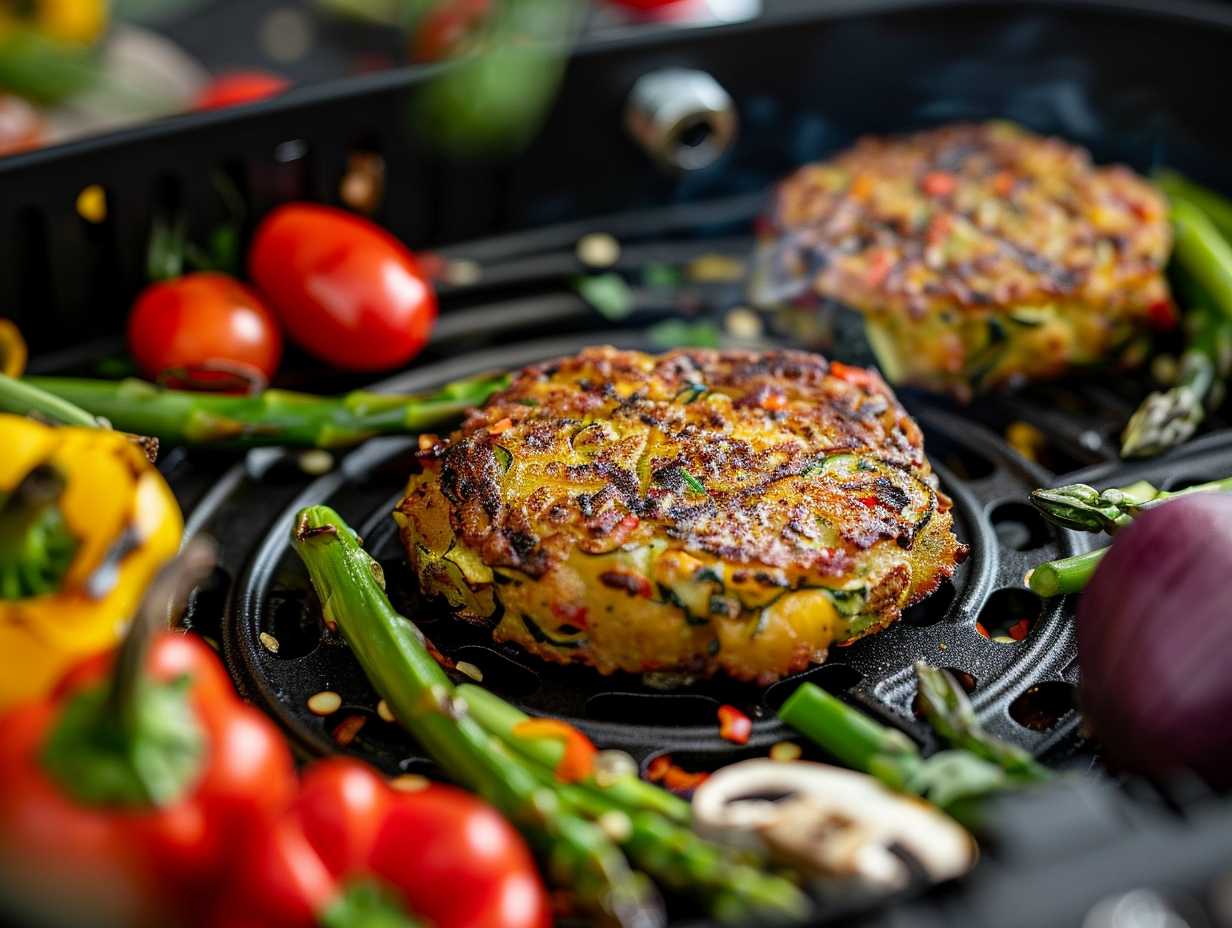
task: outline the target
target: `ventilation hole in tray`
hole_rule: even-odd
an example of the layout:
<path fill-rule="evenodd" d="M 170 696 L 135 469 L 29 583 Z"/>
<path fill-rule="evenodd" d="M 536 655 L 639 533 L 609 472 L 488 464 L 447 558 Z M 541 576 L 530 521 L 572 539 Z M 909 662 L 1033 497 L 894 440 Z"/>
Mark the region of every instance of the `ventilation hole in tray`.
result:
<path fill-rule="evenodd" d="M 901 621 L 907 624 L 918 627 L 926 627 L 941 621 L 945 618 L 956 595 L 956 589 L 952 581 L 947 579 L 939 585 L 935 592 L 921 601 L 903 610 Z"/>
<path fill-rule="evenodd" d="M 943 668 L 954 677 L 966 693 L 970 694 L 976 689 L 978 682 L 975 676 L 969 672 L 958 668 L 947 667 Z M 923 719 L 924 715 L 920 697 L 917 691 L 912 702 L 912 711 L 916 718 Z"/>
<path fill-rule="evenodd" d="M 404 616 L 413 617 L 417 626 L 432 625 L 448 612 L 447 608 L 428 600 L 429 607 L 425 608 L 425 600 L 418 588 L 414 572 L 408 567 L 403 557 L 400 555 L 393 558 L 379 560 L 385 579 L 385 590 L 395 610 Z"/>
<path fill-rule="evenodd" d="M 979 480 L 992 476 L 997 466 L 988 458 L 973 449 L 958 444 L 944 435 L 929 433 L 925 438 L 925 445 L 930 459 L 939 463 L 948 469 L 957 477 L 964 480 Z"/>
<path fill-rule="evenodd" d="M 268 607 L 269 627 L 261 631 L 259 638 L 261 645 L 272 654 L 281 659 L 295 659 L 311 653 L 320 643 L 324 630 L 324 624 L 316 597 L 307 593 L 272 595 Z"/>
<path fill-rule="evenodd" d="M 798 687 L 805 682 L 810 682 L 831 693 L 841 693 L 851 689 L 861 682 L 863 675 L 851 666 L 840 663 L 828 663 L 812 669 L 804 673 L 779 681 L 767 689 L 763 696 L 763 702 L 772 712 L 776 712 Z"/>
<path fill-rule="evenodd" d="M 706 696 L 683 694 L 658 694 L 609 692 L 594 695 L 586 701 L 584 712 L 587 718 L 593 720 L 645 725 L 663 726 L 700 725 L 713 723 L 717 726 L 717 711 L 720 703 Z"/>
<path fill-rule="evenodd" d="M 219 640 L 221 633 L 221 622 L 232 580 L 227 571 L 220 567 L 214 567 L 204 581 L 192 590 L 188 598 L 185 611 L 180 621 L 181 626 L 204 636 Z"/>
<path fill-rule="evenodd" d="M 1042 613 L 1042 601 L 1037 595 L 1027 590 L 1014 588 L 1004 588 L 994 592 L 987 600 L 978 617 L 977 632 L 999 643 L 1013 644 L 1023 640 L 1029 635 L 1031 629 Z"/>
<path fill-rule="evenodd" d="M 482 683 L 484 687 L 508 698 L 521 699 L 535 692 L 540 684 L 538 675 L 513 659 L 495 650 L 481 645 L 465 645 L 450 653 L 450 657 L 460 664 L 465 662 L 478 671 L 482 679 L 476 679 L 470 674 L 463 672 L 462 677 L 470 677 L 470 682 Z M 460 678 L 462 683 L 469 681 Z"/>
<path fill-rule="evenodd" d="M 991 511 L 990 518 L 1000 544 L 1017 551 L 1027 551 L 1036 549 L 1047 543 L 1051 537 L 1051 531 L 1042 516 L 1029 504 L 1021 502 L 1007 502 L 998 505 Z"/>
<path fill-rule="evenodd" d="M 1032 686 L 1014 699 L 1009 708 L 1009 715 L 1020 725 L 1036 732 L 1046 732 L 1055 728 L 1060 721 L 1075 708 L 1075 687 L 1070 684 L 1059 681 L 1049 681 Z"/>

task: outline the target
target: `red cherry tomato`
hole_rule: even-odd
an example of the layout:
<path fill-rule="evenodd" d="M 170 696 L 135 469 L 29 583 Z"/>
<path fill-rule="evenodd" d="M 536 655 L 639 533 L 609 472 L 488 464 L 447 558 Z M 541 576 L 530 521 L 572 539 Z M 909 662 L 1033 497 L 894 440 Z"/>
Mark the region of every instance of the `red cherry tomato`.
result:
<path fill-rule="evenodd" d="M 441 60 L 461 50 L 466 42 L 479 31 L 489 17 L 491 6 L 490 0 L 441 0 L 422 16 L 413 36 L 411 50 L 412 59 L 421 62 Z"/>
<path fill-rule="evenodd" d="M 213 80 L 200 92 L 192 108 L 198 110 L 212 110 L 262 100 L 282 93 L 290 87 L 290 83 L 280 76 L 258 71 L 242 71 L 223 75 Z"/>
<path fill-rule="evenodd" d="M 435 295 L 410 251 L 391 235 L 367 220 L 335 208 L 295 202 L 272 211 L 257 229 L 249 255 L 250 276 L 295 341 L 314 355 L 338 367 L 358 371 L 378 371 L 407 363 L 426 343 L 437 314 Z"/>
<path fill-rule="evenodd" d="M 152 285 L 139 295 L 128 322 L 128 346 L 141 371 L 152 380 L 171 370 L 227 368 L 258 373 L 267 382 L 276 371 L 282 350 L 282 339 L 275 318 L 254 292 L 227 275 L 213 272 L 200 272 Z"/>

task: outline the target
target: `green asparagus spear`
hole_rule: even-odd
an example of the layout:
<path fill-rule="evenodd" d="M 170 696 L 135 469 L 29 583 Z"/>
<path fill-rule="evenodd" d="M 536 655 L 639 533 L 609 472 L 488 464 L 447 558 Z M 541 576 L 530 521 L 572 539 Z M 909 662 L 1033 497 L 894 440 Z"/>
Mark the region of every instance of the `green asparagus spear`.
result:
<path fill-rule="evenodd" d="M 1164 169 L 1154 173 L 1153 180 L 1169 198 L 1186 200 L 1196 206 L 1206 215 L 1225 238 L 1232 240 L 1232 201 L 1200 185 L 1194 183 L 1175 171 Z"/>
<path fill-rule="evenodd" d="M 1026 581 L 1029 588 L 1038 595 L 1046 598 L 1079 592 L 1086 586 L 1102 558 L 1107 552 L 1109 548 L 1101 548 L 1079 555 L 1043 563 L 1032 569 L 1027 575 Z"/>
<path fill-rule="evenodd" d="M 1171 214 L 1174 236 L 1174 256 L 1180 267 L 1200 285 L 1218 311 L 1232 319 L 1232 247 L 1200 207 L 1184 198 L 1174 195 L 1171 199 Z"/>
<path fill-rule="evenodd" d="M 538 739 L 518 739 L 512 729 L 527 718 L 513 707 L 473 686 L 455 690 L 428 652 L 418 629 L 394 611 L 381 587 L 379 570 L 360 546 L 354 533 L 333 510 L 319 506 L 300 511 L 293 536 L 296 550 L 304 560 L 328 616 L 339 625 L 372 682 L 400 720 L 445 769 L 474 788 L 509 816 L 550 857 L 553 876 L 576 890 L 581 900 L 628 924 L 653 923 L 639 874 L 632 873 L 616 845 L 621 845 L 632 860 L 666 885 L 698 893 L 718 917 L 798 916 L 808 913 L 807 899 L 792 883 L 745 865 L 675 821 L 686 813 L 676 800 L 645 784 L 560 783 L 554 775 L 556 756 Z"/>
<path fill-rule="evenodd" d="M 90 427 L 98 427 L 100 423 L 96 417 L 61 397 L 48 392 L 26 381 L 16 379 L 0 373 L 0 411 L 23 415 L 34 415 L 57 424 Z"/>
<path fill-rule="evenodd" d="M 987 733 L 976 716 L 966 693 L 950 673 L 920 661 L 915 664 L 921 707 L 932 728 L 950 745 L 980 757 L 998 766 L 1013 778 L 1026 781 L 1049 779 L 1052 773 L 1036 762 L 1029 752 Z"/>
<path fill-rule="evenodd" d="M 458 381 L 428 393 L 401 395 L 356 391 L 341 396 L 325 397 L 274 389 L 250 396 L 241 396 L 168 390 L 140 380 L 107 381 L 69 378 L 29 377 L 20 381 L 0 380 L 0 408 L 25 412 L 22 387 L 33 387 L 110 421 L 116 429 L 156 437 L 174 444 L 216 443 L 232 446 L 288 445 L 327 448 L 351 446 L 378 435 L 414 433 L 437 425 L 484 401 L 508 383 L 507 375 L 487 375 Z"/>
<path fill-rule="evenodd" d="M 1208 402 L 1216 386 L 1228 373 L 1228 361 L 1232 347 L 1232 319 L 1199 305 L 1189 313 L 1191 328 L 1189 343 L 1181 358 L 1176 382 L 1169 390 L 1152 392 L 1133 414 L 1123 433 L 1121 452 L 1124 457 L 1148 457 L 1157 455 L 1188 440 L 1205 418 Z"/>
<path fill-rule="evenodd" d="M 1086 484 L 1073 484 L 1055 488 L 1038 489 L 1032 492 L 1031 501 L 1044 517 L 1055 524 L 1078 531 L 1112 533 L 1130 523 L 1141 512 L 1181 496 L 1199 493 L 1232 492 L 1232 477 L 1192 486 L 1173 492 L 1159 490 L 1143 480 L 1123 487 L 1098 490 Z"/>
<path fill-rule="evenodd" d="M 924 759 L 915 745 L 902 732 L 879 723 L 811 683 L 803 683 L 779 709 L 779 717 L 787 724 L 800 731 L 845 764 L 875 777 L 892 789 L 922 796 L 967 824 L 977 819 L 979 800 L 1012 787 L 1016 781 L 999 766 L 967 750 L 945 750 Z"/>
<path fill-rule="evenodd" d="M 649 882 L 629 868 L 619 849 L 598 826 L 564 809 L 558 797 L 467 714 L 449 679 L 431 656 L 418 629 L 394 610 L 383 590 L 379 568 L 360 545 L 354 531 L 330 508 L 316 505 L 298 513 L 292 535 L 293 546 L 306 565 L 326 615 L 338 625 L 373 684 L 398 719 L 445 769 L 475 790 L 510 818 L 548 858 L 552 877 L 574 889 L 581 904 L 617 924 L 647 926 L 663 924 L 662 910 Z"/>

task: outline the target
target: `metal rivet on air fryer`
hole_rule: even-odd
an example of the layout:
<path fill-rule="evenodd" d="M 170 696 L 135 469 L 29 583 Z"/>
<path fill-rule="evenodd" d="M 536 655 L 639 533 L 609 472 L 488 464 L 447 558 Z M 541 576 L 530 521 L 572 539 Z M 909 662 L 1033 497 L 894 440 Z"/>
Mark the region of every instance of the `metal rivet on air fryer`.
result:
<path fill-rule="evenodd" d="M 730 96 L 712 76 L 702 71 L 677 68 L 668 68 L 647 73 L 637 80 L 629 95 L 625 115 L 626 127 L 633 137 L 656 162 L 676 171 L 693 171 L 711 166 L 725 153 L 735 139 L 737 127 L 735 107 Z"/>

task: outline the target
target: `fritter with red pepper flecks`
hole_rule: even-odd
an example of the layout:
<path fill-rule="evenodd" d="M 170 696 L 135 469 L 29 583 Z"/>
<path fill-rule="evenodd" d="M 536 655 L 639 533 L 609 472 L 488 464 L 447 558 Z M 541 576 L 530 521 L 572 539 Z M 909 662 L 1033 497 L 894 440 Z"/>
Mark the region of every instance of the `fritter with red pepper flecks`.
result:
<path fill-rule="evenodd" d="M 494 634 L 550 661 L 586 663 L 600 671 L 714 673 L 765 683 L 824 659 L 830 646 L 882 630 L 950 575 L 966 550 L 953 536 L 949 499 L 937 490 L 918 428 L 878 375 L 801 352 L 676 351 L 658 356 L 598 347 L 568 358 L 527 368 L 452 435 L 425 451 L 394 516 L 424 592 L 444 597 L 463 619 L 494 623 Z"/>
<path fill-rule="evenodd" d="M 1123 166 L 1093 167 L 1086 151 L 1057 139 L 1037 136 L 1006 122 L 954 125 L 902 137 L 866 138 L 835 158 L 799 170 L 779 187 L 766 228 L 771 275 L 808 279 L 813 291 L 862 312 L 871 344 L 888 378 L 966 396 L 975 390 L 1060 374 L 1071 367 L 1106 360 L 1145 328 L 1172 326 L 1175 313 L 1163 272 L 1172 247 L 1165 200 L 1150 184 Z"/>

